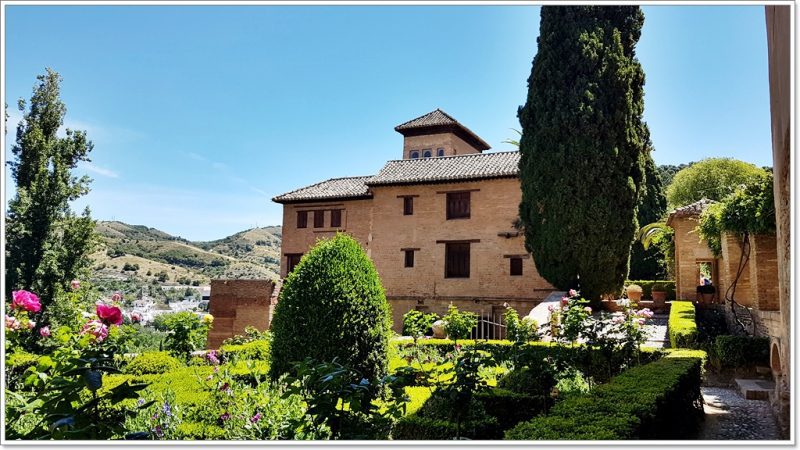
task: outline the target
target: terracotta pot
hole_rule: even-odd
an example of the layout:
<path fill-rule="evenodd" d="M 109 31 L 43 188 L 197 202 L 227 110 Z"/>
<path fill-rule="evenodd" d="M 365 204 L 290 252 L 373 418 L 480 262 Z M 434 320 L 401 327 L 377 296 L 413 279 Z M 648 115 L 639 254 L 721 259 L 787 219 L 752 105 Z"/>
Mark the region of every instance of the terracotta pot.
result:
<path fill-rule="evenodd" d="M 651 294 L 654 303 L 654 307 L 659 308 L 663 308 L 665 305 L 666 299 L 666 295 L 667 295 L 666 291 L 652 291 Z"/>
<path fill-rule="evenodd" d="M 642 292 L 638 292 L 634 291 L 632 292 L 628 292 L 627 295 L 629 299 L 632 303 L 637 303 L 641 300 L 642 296 Z"/>
<path fill-rule="evenodd" d="M 445 326 L 445 320 L 437 320 L 431 326 L 434 338 L 443 339 L 446 337 Z"/>

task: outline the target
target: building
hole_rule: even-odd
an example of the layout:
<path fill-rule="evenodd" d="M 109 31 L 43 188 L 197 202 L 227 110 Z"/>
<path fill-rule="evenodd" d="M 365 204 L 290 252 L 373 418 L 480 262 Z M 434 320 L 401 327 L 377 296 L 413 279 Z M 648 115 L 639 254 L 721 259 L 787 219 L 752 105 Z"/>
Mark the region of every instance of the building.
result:
<path fill-rule="evenodd" d="M 376 175 L 331 179 L 277 196 L 272 200 L 283 205 L 283 238 L 281 252 L 281 278 L 285 277 L 319 238 L 330 237 L 338 231 L 346 232 L 359 241 L 377 268 L 393 312 L 394 329 L 400 331 L 404 312 L 416 309 L 444 314 L 451 303 L 491 319 L 498 319 L 508 304 L 524 314 L 555 289 L 537 273 L 533 260 L 524 247 L 524 237 L 515 227 L 521 195 L 518 173 L 519 152 L 484 153 L 490 146 L 469 129 L 441 110 L 437 110 L 397 126 L 395 130 L 404 136 L 402 159 L 388 161 Z"/>
<path fill-rule="evenodd" d="M 261 331 L 266 330 L 270 325 L 273 309 L 270 301 L 275 285 L 271 280 L 212 280 L 210 288 L 209 313 L 214 317 L 213 326 L 209 332 L 206 345 L 208 349 L 217 349 L 227 339 L 237 335 L 242 335 L 247 327 L 253 327 Z"/>

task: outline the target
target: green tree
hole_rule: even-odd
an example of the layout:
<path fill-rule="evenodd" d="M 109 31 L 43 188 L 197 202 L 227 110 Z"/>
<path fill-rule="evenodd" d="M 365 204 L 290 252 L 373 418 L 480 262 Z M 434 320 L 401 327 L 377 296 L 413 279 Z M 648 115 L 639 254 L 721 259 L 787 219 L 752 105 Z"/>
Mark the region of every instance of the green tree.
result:
<path fill-rule="evenodd" d="M 518 114 L 523 131 L 520 141 L 520 175 L 522 190 L 520 217 L 525 234 L 526 249 L 532 253 L 539 273 L 557 288 L 565 289 L 579 285 L 586 298 L 598 300 L 601 294 L 620 292 L 627 274 L 630 250 L 637 227 L 636 211 L 644 178 L 644 165 L 649 133 L 642 120 L 644 74 L 635 55 L 635 46 L 639 38 L 644 20 L 641 8 L 633 6 L 544 6 L 541 10 L 539 47 L 528 82 L 529 87 L 527 101 Z"/>
<path fill-rule="evenodd" d="M 645 162 L 645 184 L 637 211 L 637 219 L 640 227 L 660 220 L 666 213 L 667 203 L 659 173 L 651 157 L 648 155 Z M 630 270 L 627 278 L 635 280 L 644 280 L 663 279 L 666 274 L 666 264 L 665 257 L 660 247 L 656 246 L 645 249 L 640 241 L 635 241 L 632 246 L 631 251 Z"/>
<path fill-rule="evenodd" d="M 660 165 L 656 167 L 661 178 L 661 182 L 665 189 L 671 184 L 674 177 L 676 173 L 695 164 L 695 162 L 686 163 L 677 165 Z"/>
<path fill-rule="evenodd" d="M 71 209 L 69 203 L 88 193 L 90 180 L 86 175 L 78 179 L 72 172 L 81 161 L 89 161 L 88 155 L 94 147 L 84 131 L 66 130 L 64 138 L 57 135 L 67 110 L 60 98 L 60 75 L 47 68 L 47 73 L 39 76 L 27 109 L 25 101 L 20 98 L 19 107 L 25 116 L 17 127 L 16 142 L 12 148 L 13 160 L 8 162 L 17 191 L 8 208 L 6 235 L 6 294 L 10 295 L 12 290 L 25 289 L 38 293 L 41 299 L 42 309 L 37 328 L 48 322 L 48 310 L 59 293 L 66 290 L 71 280 L 86 275 L 91 262 L 90 254 L 96 246 L 95 227 L 88 206 L 79 217 Z"/>
<path fill-rule="evenodd" d="M 338 234 L 333 238 L 319 241 L 303 258 L 284 283 L 271 326 L 272 334 L 270 375 L 274 378 L 290 371 L 294 363 L 310 357 L 318 361 L 331 362 L 336 359 L 338 363 L 355 370 L 368 380 L 375 381 L 387 374 L 387 354 L 391 324 L 389 307 L 376 269 L 359 244 L 347 234 Z"/>
<path fill-rule="evenodd" d="M 752 164 L 730 158 L 707 158 L 680 171 L 674 177 L 666 192 L 667 199 L 670 209 L 685 206 L 705 198 L 712 200 L 721 201 L 734 192 L 738 187 L 756 182 L 765 171 Z"/>

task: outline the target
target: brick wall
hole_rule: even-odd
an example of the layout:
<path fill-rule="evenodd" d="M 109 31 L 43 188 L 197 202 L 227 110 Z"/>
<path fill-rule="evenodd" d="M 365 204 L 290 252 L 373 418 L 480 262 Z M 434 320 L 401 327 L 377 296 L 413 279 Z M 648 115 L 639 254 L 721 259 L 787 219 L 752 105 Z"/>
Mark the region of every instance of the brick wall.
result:
<path fill-rule="evenodd" d="M 235 335 L 242 334 L 247 326 L 252 326 L 261 331 L 268 329 L 271 321 L 271 309 L 270 300 L 275 284 L 270 280 L 212 280 L 209 307 L 209 312 L 214 318 L 213 326 L 208 335 L 207 349 L 217 349 L 224 340 Z"/>
<path fill-rule="evenodd" d="M 739 268 L 742 251 L 742 238 L 737 235 L 724 232 L 721 239 L 722 243 L 722 257 L 720 261 L 721 268 L 720 269 L 722 289 L 720 293 L 724 299 L 725 294 L 736 278 L 737 272 Z M 739 305 L 751 307 L 755 305 L 751 289 L 750 278 L 750 261 L 748 261 L 743 270 L 736 284 L 736 288 L 734 294 L 734 299 Z"/>
<path fill-rule="evenodd" d="M 780 309 L 779 300 L 779 288 L 776 239 L 774 235 L 764 234 L 766 235 L 750 235 L 750 242 L 751 248 L 749 262 L 751 289 L 755 308 L 764 311 L 776 311 Z"/>
<path fill-rule="evenodd" d="M 699 270 L 698 261 L 717 262 L 706 242 L 699 237 L 695 231 L 698 217 L 675 217 L 671 223 L 674 230 L 675 247 L 676 279 L 676 295 L 678 299 L 694 300 L 696 296 L 696 289 L 699 283 Z M 713 283 L 717 286 L 717 295 L 722 296 L 719 279 L 712 279 Z"/>

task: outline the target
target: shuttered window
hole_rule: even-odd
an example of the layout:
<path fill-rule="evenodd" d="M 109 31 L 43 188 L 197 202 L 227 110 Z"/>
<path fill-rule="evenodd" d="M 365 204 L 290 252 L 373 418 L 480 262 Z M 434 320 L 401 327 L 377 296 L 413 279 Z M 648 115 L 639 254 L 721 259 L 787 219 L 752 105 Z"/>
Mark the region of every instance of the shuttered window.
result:
<path fill-rule="evenodd" d="M 523 275 L 523 262 L 522 258 L 516 257 L 512 257 L 510 260 L 510 276 L 519 276 Z"/>
<path fill-rule="evenodd" d="M 318 210 L 313 212 L 314 218 L 314 228 L 320 228 L 324 227 L 324 210 Z"/>
<path fill-rule="evenodd" d="M 303 255 L 301 254 L 288 254 L 286 255 L 287 261 L 287 275 L 292 272 L 294 268 L 298 265 Z"/>
<path fill-rule="evenodd" d="M 414 266 L 414 250 L 406 250 L 404 251 L 405 255 L 405 260 L 404 267 L 409 268 L 415 267 Z"/>
<path fill-rule="evenodd" d="M 297 228 L 306 228 L 307 226 L 308 212 L 306 211 L 298 211 L 297 214 Z"/>
<path fill-rule="evenodd" d="M 446 243 L 445 268 L 445 278 L 469 278 L 470 272 L 470 243 Z"/>
<path fill-rule="evenodd" d="M 330 226 L 333 227 L 337 227 L 335 228 L 341 227 L 341 214 L 342 210 L 340 209 L 333 209 L 335 210 L 331 210 L 331 222 Z"/>
<path fill-rule="evenodd" d="M 403 197 L 403 214 L 406 215 L 413 215 L 413 197 Z"/>
<path fill-rule="evenodd" d="M 446 217 L 449 221 L 451 219 L 470 218 L 470 192 L 454 192 L 450 193 L 447 193 Z"/>

